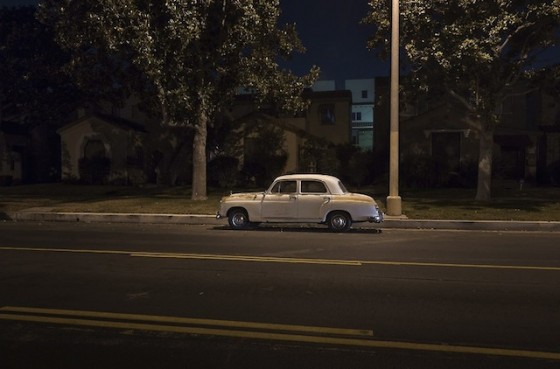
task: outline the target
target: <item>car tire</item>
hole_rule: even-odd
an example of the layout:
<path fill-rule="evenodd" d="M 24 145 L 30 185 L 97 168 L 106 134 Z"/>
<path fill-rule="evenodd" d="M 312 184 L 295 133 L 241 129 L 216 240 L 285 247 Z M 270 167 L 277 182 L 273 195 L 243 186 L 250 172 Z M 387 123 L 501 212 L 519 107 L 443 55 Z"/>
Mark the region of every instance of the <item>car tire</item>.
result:
<path fill-rule="evenodd" d="M 340 232 L 347 231 L 351 227 L 352 223 L 351 217 L 348 213 L 341 211 L 337 211 L 330 213 L 327 219 L 327 225 L 331 231 Z"/>
<path fill-rule="evenodd" d="M 245 210 L 241 208 L 233 209 L 228 213 L 228 223 L 232 229 L 244 229 L 248 228 L 250 224 L 248 215 Z"/>

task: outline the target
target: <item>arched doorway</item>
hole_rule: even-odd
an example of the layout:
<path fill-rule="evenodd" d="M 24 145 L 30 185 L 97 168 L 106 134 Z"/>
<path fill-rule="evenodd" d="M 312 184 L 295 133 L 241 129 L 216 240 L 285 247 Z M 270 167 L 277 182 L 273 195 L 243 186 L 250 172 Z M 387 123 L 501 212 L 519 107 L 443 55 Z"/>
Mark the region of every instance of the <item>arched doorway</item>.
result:
<path fill-rule="evenodd" d="M 79 163 L 79 167 L 80 179 L 84 182 L 90 184 L 102 184 L 106 183 L 110 168 L 110 159 L 107 158 L 105 144 L 101 139 L 87 139 L 83 151 L 83 156 Z"/>

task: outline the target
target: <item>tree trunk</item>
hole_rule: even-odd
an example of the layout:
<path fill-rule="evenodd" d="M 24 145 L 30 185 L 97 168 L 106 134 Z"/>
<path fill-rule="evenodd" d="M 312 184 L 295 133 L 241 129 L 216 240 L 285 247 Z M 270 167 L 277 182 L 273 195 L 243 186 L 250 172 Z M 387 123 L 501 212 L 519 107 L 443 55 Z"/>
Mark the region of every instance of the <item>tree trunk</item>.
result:
<path fill-rule="evenodd" d="M 479 161 L 478 168 L 478 181 L 476 199 L 478 201 L 487 202 L 491 200 L 492 167 L 493 147 L 493 130 L 485 128 L 483 123 L 483 127 L 480 133 Z"/>
<path fill-rule="evenodd" d="M 202 108 L 201 113 L 194 130 L 193 151 L 192 196 L 192 200 L 202 201 L 207 199 L 207 181 L 206 152 L 207 130 L 207 117 Z"/>

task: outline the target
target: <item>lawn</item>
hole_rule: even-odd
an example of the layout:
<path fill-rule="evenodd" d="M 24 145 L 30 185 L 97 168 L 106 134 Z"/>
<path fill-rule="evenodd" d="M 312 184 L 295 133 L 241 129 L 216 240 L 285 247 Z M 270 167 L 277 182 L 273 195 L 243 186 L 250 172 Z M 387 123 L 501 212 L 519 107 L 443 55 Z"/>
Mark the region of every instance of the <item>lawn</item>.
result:
<path fill-rule="evenodd" d="M 95 186 L 60 184 L 40 184 L 4 187 L 0 187 L 0 212 L 17 211 L 33 208 L 42 208 L 46 211 L 63 212 L 99 212 L 185 214 L 214 214 L 218 207 L 220 198 L 231 191 L 220 189 L 209 189 L 208 201 L 190 201 L 190 187 L 149 187 Z M 414 219 L 457 219 L 480 220 L 515 220 L 560 221 L 560 187 L 527 187 L 522 189 L 516 188 L 503 188 L 494 190 L 493 199 L 490 203 L 479 203 L 474 201 L 475 191 L 471 189 L 405 190 L 401 190 L 403 213 L 408 217 Z M 378 188 L 367 188 L 356 191 L 373 195 L 384 210 L 387 194 Z"/>
<path fill-rule="evenodd" d="M 403 199 L 403 211 L 409 218 L 422 219 L 458 219 L 481 220 L 511 220 L 534 221 L 560 221 L 560 188 L 530 188 L 525 190 L 505 189 L 494 192 L 492 201 L 488 203 L 482 203 L 474 201 L 476 190 L 461 190 L 453 189 L 426 191 L 404 191 L 401 195 Z"/>

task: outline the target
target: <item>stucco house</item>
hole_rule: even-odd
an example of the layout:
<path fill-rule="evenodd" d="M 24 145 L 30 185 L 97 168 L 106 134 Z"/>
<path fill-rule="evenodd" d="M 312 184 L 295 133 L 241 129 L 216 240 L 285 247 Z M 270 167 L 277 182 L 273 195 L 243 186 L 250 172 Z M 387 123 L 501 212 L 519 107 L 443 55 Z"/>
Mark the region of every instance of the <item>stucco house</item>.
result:
<path fill-rule="evenodd" d="M 82 114 L 76 120 L 64 126 L 57 131 L 61 138 L 61 172 L 63 180 L 79 180 L 100 184 L 110 182 L 115 182 L 125 184 L 136 184 L 144 182 L 143 165 L 144 150 L 142 144 L 146 131 L 143 125 L 118 117 L 98 113 Z"/>
<path fill-rule="evenodd" d="M 309 141 L 318 140 L 336 145 L 351 143 L 351 116 L 352 96 L 350 91 L 339 90 L 341 91 L 307 91 L 306 96 L 310 101 L 308 109 L 304 112 L 296 115 L 282 114 L 277 114 L 262 108 L 257 111 L 249 96 L 240 96 L 230 114 L 234 120 L 241 123 L 238 129 L 240 136 L 238 144 L 246 148 L 241 150 L 240 163 L 244 162 L 247 150 L 250 146 L 250 141 L 257 137 L 260 132 L 254 130 L 255 122 L 260 121 L 279 130 L 280 134 L 278 139 L 283 141 L 283 149 L 287 154 L 287 162 L 282 172 L 286 173 L 295 172 L 312 172 L 318 169 L 315 165 L 304 158 L 302 150 Z"/>
<path fill-rule="evenodd" d="M 158 151 L 154 150 L 155 133 L 150 131 L 159 124 L 140 112 L 137 101 L 131 99 L 125 106 L 116 109 L 109 104 L 81 110 L 77 113 L 77 118 L 57 131 L 61 139 L 61 174 L 63 180 L 77 180 L 90 183 L 111 183 L 138 184 L 153 180 L 146 173 L 158 168 L 147 168 L 154 165 L 152 156 L 168 151 L 173 142 L 166 148 Z M 314 170 L 308 167 L 302 168 L 301 149 L 305 142 L 313 138 L 323 139 L 330 143 L 339 144 L 349 143 L 351 138 L 351 105 L 352 97 L 350 91 L 336 91 L 314 92 L 309 91 L 310 107 L 305 113 L 295 116 L 278 115 L 263 109 L 257 110 L 250 96 L 241 96 L 228 114 L 231 119 L 241 121 L 262 120 L 282 131 L 284 147 L 288 159 L 283 172 Z M 244 131 L 241 125 L 242 132 L 239 145 L 249 147 L 248 143 L 260 133 L 248 128 Z M 245 149 L 241 149 L 239 156 L 240 165 L 243 165 Z M 187 153 L 183 151 L 183 162 L 188 161 Z M 210 153 L 214 148 L 209 148 Z"/>
<path fill-rule="evenodd" d="M 539 90 L 527 89 L 519 85 L 503 103 L 498 112 L 501 120 L 494 133 L 493 166 L 493 184 L 498 185 L 504 184 L 511 186 L 513 182 L 538 183 L 549 183 L 554 175 L 555 165 L 560 162 L 560 101 Z M 479 151 L 479 137 L 475 124 L 464 114 L 464 110 L 447 101 L 435 100 L 411 106 L 401 106 L 399 131 L 400 145 L 401 178 L 406 179 L 408 170 L 418 169 L 419 158 L 426 158 L 430 160 L 432 177 L 438 177 L 438 185 L 460 184 L 461 180 L 476 176 L 476 169 Z M 376 115 L 375 154 L 388 164 L 389 120 L 388 79 L 382 79 L 377 82 L 378 90 Z"/>

